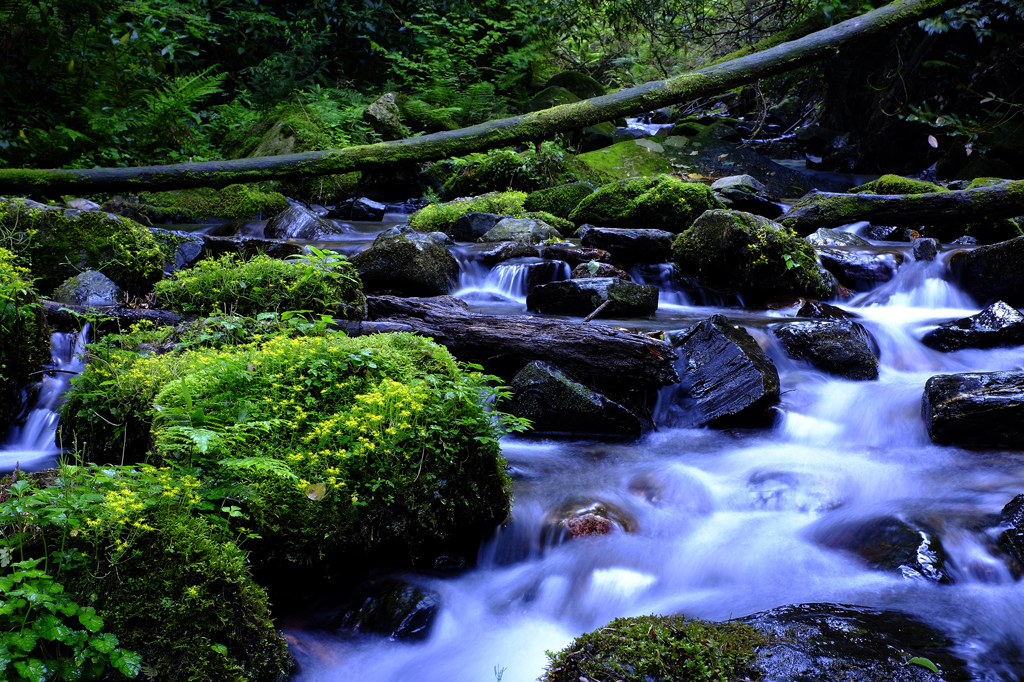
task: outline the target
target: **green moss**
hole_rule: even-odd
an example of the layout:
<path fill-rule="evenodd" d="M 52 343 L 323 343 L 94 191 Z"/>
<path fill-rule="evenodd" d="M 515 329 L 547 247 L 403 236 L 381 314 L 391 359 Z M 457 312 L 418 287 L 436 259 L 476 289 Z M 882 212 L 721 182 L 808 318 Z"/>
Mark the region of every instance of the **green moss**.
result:
<path fill-rule="evenodd" d="M 860 193 L 882 195 L 914 195 L 930 193 L 946 193 L 947 189 L 933 183 L 891 175 L 884 175 L 876 180 L 851 189 L 849 193 Z"/>
<path fill-rule="evenodd" d="M 8 250 L 0 248 L 0 433 L 4 432 L 19 410 L 21 389 L 29 383 L 30 374 L 42 368 L 50 359 L 50 335 L 43 312 L 27 269 L 15 265 L 15 255 Z"/>
<path fill-rule="evenodd" d="M 698 183 L 687 183 L 665 174 L 655 177 L 630 179 L 602 186 L 595 192 L 583 198 L 568 218 L 578 225 L 588 223 L 609 228 L 631 228 L 640 226 L 651 229 L 659 229 L 677 233 L 689 228 L 695 219 L 705 211 L 720 206 L 709 186 Z"/>
<path fill-rule="evenodd" d="M 560 233 L 564 235 L 570 234 L 574 231 L 576 226 L 570 221 L 564 218 L 559 217 L 545 211 L 536 211 L 532 212 L 526 212 L 517 217 L 539 220 L 554 228 Z"/>
<path fill-rule="evenodd" d="M 262 537 L 249 545 L 259 577 L 275 585 L 296 584 L 297 579 L 328 579 L 359 570 L 368 559 L 406 563 L 444 551 L 472 551 L 479 534 L 508 515 L 510 482 L 497 444 L 498 426 L 482 408 L 483 377 L 460 367 L 443 347 L 411 334 L 384 334 L 355 338 L 328 332 L 316 337 L 275 336 L 266 342 L 145 357 L 116 349 L 103 350 L 105 363 L 90 363 L 62 409 L 61 429 L 65 442 L 89 443 L 81 455 L 90 460 L 150 457 L 162 462 L 202 467 L 206 477 L 229 481 L 249 520 L 244 524 Z"/>
<path fill-rule="evenodd" d="M 284 196 L 277 192 L 265 192 L 253 186 L 237 184 L 218 190 L 209 187 L 163 192 L 142 192 L 139 196 L 143 205 L 142 209 L 151 219 L 173 222 L 197 222 L 207 220 L 259 219 L 263 217 L 269 217 L 286 209 L 288 204 Z"/>
<path fill-rule="evenodd" d="M 517 215 L 523 213 L 526 196 L 525 192 L 512 191 L 508 192 L 494 193 L 443 203 L 428 205 L 410 216 L 408 225 L 421 232 L 442 232 L 450 235 L 459 217 L 469 212 Z"/>
<path fill-rule="evenodd" d="M 994 186 L 1007 181 L 1005 179 L 992 177 L 978 177 L 973 179 L 967 189 L 975 189 L 981 187 L 985 187 Z"/>
<path fill-rule="evenodd" d="M 112 561 L 104 546 L 85 563 L 90 569 L 68 570 L 59 575 L 69 593 L 82 603 L 90 604 L 103 614 L 105 628 L 119 637 L 121 646 L 141 654 L 146 675 L 170 682 L 204 679 L 237 682 L 274 682 L 288 680 L 293 665 L 283 636 L 277 631 L 272 620 L 266 592 L 254 582 L 247 564 L 247 554 L 231 542 L 216 541 L 209 525 L 200 517 L 177 516 L 159 528 L 137 533 L 129 548 Z"/>
<path fill-rule="evenodd" d="M 831 283 L 823 275 L 813 248 L 791 230 L 762 217 L 737 211 L 713 210 L 702 215 L 691 228 L 679 235 L 673 245 L 673 256 L 681 271 L 695 278 L 704 285 L 712 288 L 737 291 L 752 302 L 763 302 L 775 295 L 793 294 L 814 298 L 829 298 L 833 292 Z"/>
<path fill-rule="evenodd" d="M 672 168 L 671 163 L 664 156 L 638 144 L 636 140 L 627 140 L 596 151 L 588 152 L 577 157 L 604 183 L 613 182 L 633 177 L 642 177 L 671 172 Z"/>
<path fill-rule="evenodd" d="M 545 143 L 539 155 L 533 148 L 520 153 L 510 148 L 489 151 L 485 154 L 471 154 L 464 157 L 443 160 L 432 165 L 425 173 L 438 184 L 442 185 L 446 196 L 453 197 L 476 195 L 487 192 L 513 190 L 530 192 L 556 185 L 578 182 L 593 177 L 591 171 L 575 156 L 564 151 L 551 143 Z"/>
<path fill-rule="evenodd" d="M 41 292 L 47 295 L 68 278 L 88 269 L 101 271 L 131 295 L 147 294 L 162 276 L 165 256 L 151 232 L 129 219 L 98 212 L 81 212 L 76 210 L 34 206 L 18 200 L 0 199 L 0 230 L 12 235 L 11 248 L 29 267 Z"/>
<path fill-rule="evenodd" d="M 536 191 L 527 196 L 524 206 L 527 211 L 535 212 L 537 211 L 550 213 L 561 218 L 567 218 L 576 207 L 582 199 L 594 192 L 595 188 L 591 183 L 578 182 Z"/>
<path fill-rule="evenodd" d="M 284 261 L 260 255 L 249 261 L 243 261 L 233 254 L 226 254 L 219 259 L 200 261 L 195 267 L 176 272 L 175 278 L 158 282 L 154 290 L 162 304 L 177 312 L 185 314 L 209 314 L 216 311 L 254 317 L 259 313 L 303 310 L 315 314 L 326 313 L 359 320 L 365 315 L 365 302 L 358 274 L 350 262 L 342 256 L 324 258 L 312 257 L 305 260 Z"/>
<path fill-rule="evenodd" d="M 750 664 L 755 656 L 755 650 L 766 641 L 764 635 L 751 626 L 735 622 L 715 623 L 676 616 L 650 616 L 620 618 L 595 631 L 580 636 L 561 652 L 549 655 L 551 661 L 541 682 L 577 682 L 582 679 L 597 680 L 620 680 L 624 682 L 644 682 L 651 680 L 670 682 L 721 682 L 744 679 L 751 673 Z"/>

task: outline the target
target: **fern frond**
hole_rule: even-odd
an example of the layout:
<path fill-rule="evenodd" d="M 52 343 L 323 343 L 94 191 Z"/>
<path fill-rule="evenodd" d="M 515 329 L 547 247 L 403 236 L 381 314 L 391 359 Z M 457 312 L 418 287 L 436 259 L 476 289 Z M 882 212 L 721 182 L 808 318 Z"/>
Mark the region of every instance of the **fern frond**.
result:
<path fill-rule="evenodd" d="M 193 105 L 205 98 L 221 91 L 221 86 L 227 75 L 226 73 L 216 74 L 209 73 L 216 67 L 212 66 L 204 70 L 188 76 L 175 78 L 162 88 L 143 97 L 147 110 L 140 123 L 145 127 L 160 125 L 177 121 L 182 115 L 188 115 L 199 123 L 199 117 L 192 109 Z"/>
<path fill-rule="evenodd" d="M 228 469 L 250 471 L 259 474 L 265 474 L 270 473 L 282 478 L 297 480 L 298 476 L 294 474 L 288 465 L 283 461 L 269 457 L 246 457 L 226 459 L 219 461 L 219 465 Z"/>

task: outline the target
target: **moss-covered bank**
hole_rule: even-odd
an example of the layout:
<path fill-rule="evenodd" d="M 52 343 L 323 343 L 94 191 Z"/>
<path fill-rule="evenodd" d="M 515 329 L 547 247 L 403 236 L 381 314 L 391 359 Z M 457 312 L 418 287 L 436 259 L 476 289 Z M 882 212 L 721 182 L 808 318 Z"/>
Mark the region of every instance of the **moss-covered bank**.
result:
<path fill-rule="evenodd" d="M 207 187 L 164 192 L 142 192 L 139 196 L 141 205 L 138 209 L 156 222 L 186 222 L 191 223 L 221 220 L 258 220 L 270 217 L 288 208 L 288 202 L 281 193 L 263 191 L 256 186 L 237 184 L 219 190 Z"/>
<path fill-rule="evenodd" d="M 523 213 L 527 193 L 518 191 L 489 193 L 479 196 L 460 199 L 444 203 L 430 204 L 410 216 L 408 225 L 421 232 L 441 232 L 450 235 L 458 219 L 466 213 L 473 212 L 518 216 Z"/>
<path fill-rule="evenodd" d="M 30 374 L 41 369 L 50 359 L 50 335 L 43 312 L 27 269 L 17 266 L 14 254 L 0 247 L 0 433 L 4 433 L 16 414 L 20 405 L 19 392 L 29 382 Z"/>
<path fill-rule="evenodd" d="M 925 181 L 912 179 L 896 175 L 888 174 L 868 183 L 853 188 L 848 192 L 858 194 L 897 195 L 902 196 L 935 193 L 943 193 L 948 191 L 945 187 Z"/>

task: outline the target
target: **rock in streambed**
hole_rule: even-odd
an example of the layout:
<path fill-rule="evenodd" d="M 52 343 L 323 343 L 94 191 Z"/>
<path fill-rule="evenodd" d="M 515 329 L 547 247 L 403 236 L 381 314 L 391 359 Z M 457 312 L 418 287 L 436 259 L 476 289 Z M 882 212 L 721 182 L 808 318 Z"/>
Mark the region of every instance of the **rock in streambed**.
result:
<path fill-rule="evenodd" d="M 926 384 L 923 397 L 922 412 L 930 438 L 936 443 L 969 447 L 993 447 L 1016 448 L 1024 447 L 1024 371 L 1003 371 L 939 375 L 931 377 Z"/>
<path fill-rule="evenodd" d="M 867 330 L 858 323 L 848 319 L 840 320 L 802 321 L 786 323 L 773 331 L 791 358 L 809 361 L 816 368 L 848 379 L 859 380 L 872 380 L 878 378 L 878 360 L 873 352 Z"/>

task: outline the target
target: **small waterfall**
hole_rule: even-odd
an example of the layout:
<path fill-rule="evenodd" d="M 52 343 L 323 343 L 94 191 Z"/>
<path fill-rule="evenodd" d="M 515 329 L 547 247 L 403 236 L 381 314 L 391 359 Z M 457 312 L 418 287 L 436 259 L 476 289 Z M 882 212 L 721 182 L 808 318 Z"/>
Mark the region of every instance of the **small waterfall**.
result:
<path fill-rule="evenodd" d="M 491 301 L 506 303 L 510 300 L 525 306 L 527 296 L 534 286 L 569 279 L 571 271 L 567 262 L 549 260 L 533 257 L 511 259 L 500 263 L 489 269 L 478 260 L 460 259 L 460 288 L 452 295 L 476 303 Z"/>
<path fill-rule="evenodd" d="M 52 359 L 35 390 L 26 392 L 26 415 L 12 426 L 0 447 L 0 474 L 13 471 L 16 466 L 23 471 L 35 471 L 50 467 L 56 463 L 60 450 L 55 441 L 58 412 L 64 394 L 70 385 L 71 378 L 81 373 L 86 365 L 84 353 L 89 326 L 87 323 L 80 333 L 53 333 L 51 341 Z"/>
<path fill-rule="evenodd" d="M 694 304 L 687 295 L 675 285 L 673 275 L 674 266 L 671 262 L 647 265 L 640 265 L 632 267 L 628 273 L 635 283 L 645 285 L 656 285 L 659 290 L 659 308 L 672 308 L 689 307 Z"/>

